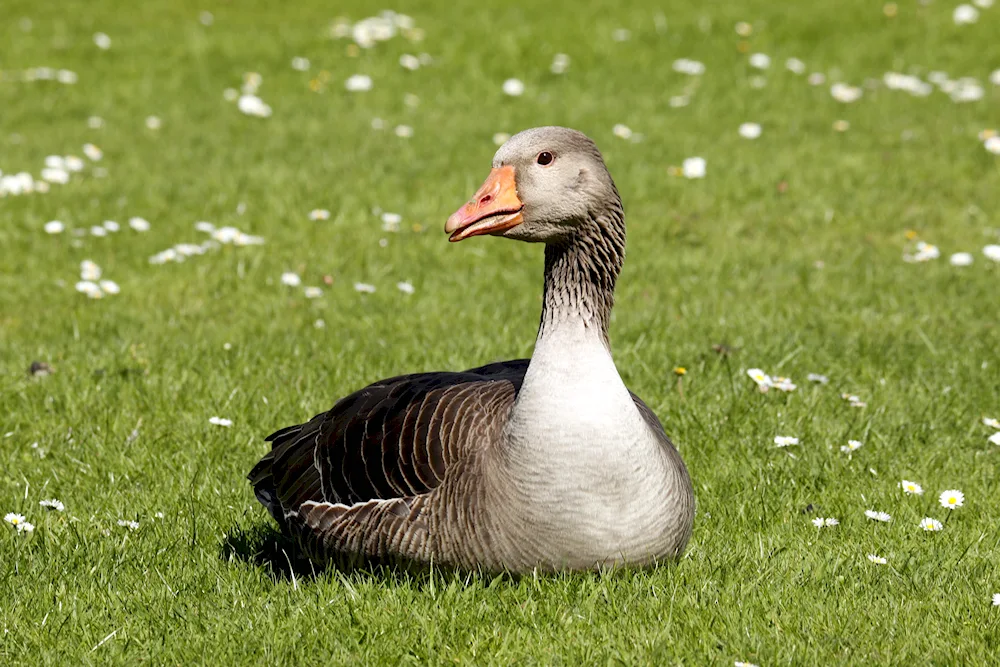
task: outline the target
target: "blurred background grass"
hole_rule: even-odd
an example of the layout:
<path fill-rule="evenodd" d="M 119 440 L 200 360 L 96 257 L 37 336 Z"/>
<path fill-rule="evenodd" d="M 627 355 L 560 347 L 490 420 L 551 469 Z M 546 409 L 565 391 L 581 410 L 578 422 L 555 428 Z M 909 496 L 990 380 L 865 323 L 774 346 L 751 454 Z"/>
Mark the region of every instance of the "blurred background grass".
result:
<path fill-rule="evenodd" d="M 402 8 L 425 34 L 418 44 L 401 37 L 359 51 L 328 33 L 337 15 L 359 20 L 385 9 L 378 4 L 153 2 L 130 5 L 100 2 L 6 3 L 0 29 L 0 170 L 38 172 L 46 155 L 78 154 L 86 141 L 101 146 L 105 179 L 89 170 L 47 193 L 0 199 L 0 406 L 0 511 L 22 511 L 38 526 L 32 537 L 1 534 L 0 582 L 12 597 L 0 610 L 0 658 L 13 664 L 77 662 L 380 663 L 812 663 L 816 662 L 986 664 L 997 658 L 998 621 L 988 596 L 997 590 L 996 456 L 979 418 L 1000 413 L 996 292 L 1000 267 L 981 256 L 982 245 L 997 242 L 998 163 L 976 136 L 996 124 L 1000 90 L 988 82 L 1000 9 L 985 9 L 975 25 L 956 26 L 949 3 L 900 2 L 892 18 L 880 3 L 732 3 L 702 7 L 680 2 L 412 3 Z M 624 380 L 659 413 L 695 479 L 700 512 L 688 556 L 678 566 L 647 572 L 521 580 L 387 577 L 334 573 L 292 582 L 254 561 L 272 534 L 243 477 L 266 448 L 261 436 L 328 408 L 337 397 L 388 374 L 466 367 L 530 354 L 540 306 L 541 248 L 489 239 L 449 245 L 440 227 L 488 173 L 494 134 L 545 124 L 572 125 L 598 141 L 621 192 L 629 220 L 629 247 L 611 334 Z M 265 246 L 224 249 L 177 264 L 150 266 L 148 257 L 178 242 L 201 240 L 197 219 L 265 236 Z M 986 90 L 983 100 L 958 105 L 940 91 L 921 99 L 880 85 L 889 70 L 976 77 Z M 925 535 L 915 526 L 943 488 L 962 488 L 967 499 L 941 534 Z M 81 227 L 145 216 L 153 229 L 94 238 L 41 232 L 52 218 Z M 262 74 L 259 96 L 274 109 L 271 119 L 244 116 L 222 96 L 251 72 Z M 93 302 L 72 289 L 86 257 L 122 286 L 122 294 Z M 796 393 L 760 395 L 742 371 L 754 365 L 799 381 Z M 907 228 L 942 248 L 944 258 L 925 264 L 902 263 Z M 38 65 L 71 69 L 77 84 L 18 81 L 16 74 Z M 704 181 L 671 176 L 668 168 L 695 154 L 708 160 Z M 333 282 L 316 301 L 278 282 L 282 271 L 296 271 L 309 286 Z M 783 68 L 786 57 L 798 57 L 828 81 L 815 87 Z M 855 104 L 838 104 L 828 90 L 835 80 L 868 87 Z M 923 483 L 927 498 L 902 498 L 896 486 L 900 476 Z M 702 61 L 706 74 L 692 78 L 671 69 L 677 57 Z M 403 215 L 400 233 L 384 233 L 374 207 Z M 802 438 L 794 460 L 770 443 L 777 433 Z M 372 76 L 373 90 L 350 94 L 342 83 L 356 72 Z M 399 67 L 399 55 L 424 52 L 434 60 L 414 72 Z M 894 514 L 892 525 L 872 525 L 860 513 L 872 506 Z M 55 495 L 67 505 L 65 514 L 41 515 L 38 500 Z M 756 142 L 739 138 L 736 127 L 751 120 L 764 126 Z M 524 96 L 506 97 L 500 85 L 513 76 L 526 83 Z M 810 517 L 839 516 L 842 526 L 816 533 Z M 949 252 L 973 251 L 973 267 L 948 266 Z M 33 359 L 56 367 L 47 379 L 27 376 Z M 556 52 L 571 56 L 565 75 L 548 71 Z M 850 460 L 838 451 L 849 437 L 866 443 Z M 643 135 L 639 143 L 613 136 L 618 122 Z M 748 66 L 754 51 L 772 57 L 766 72 Z M 809 371 L 830 375 L 830 386 L 806 386 Z M 852 410 L 838 395 L 857 393 L 869 407 Z M 688 367 L 682 399 L 671 368 Z M 213 414 L 234 419 L 230 430 L 208 424 Z M 120 517 L 141 521 L 134 534 L 115 525 Z M 864 559 L 872 551 L 890 558 L 882 569 Z M 289 67 L 295 56 L 310 58 L 308 73 Z M 332 211 L 329 221 L 308 220 L 314 207 Z M 92 41 L 99 30 L 113 40 L 106 52 Z M 686 92 L 691 104 L 673 109 L 668 100 Z M 414 128 L 410 140 L 394 136 L 398 123 Z M 747 39 L 733 31 L 738 20 L 753 25 Z M 357 294 L 354 282 L 375 284 L 375 294 Z M 724 358 L 711 349 L 721 342 L 736 350 Z M 394 287 L 411 280 L 413 296 Z"/>

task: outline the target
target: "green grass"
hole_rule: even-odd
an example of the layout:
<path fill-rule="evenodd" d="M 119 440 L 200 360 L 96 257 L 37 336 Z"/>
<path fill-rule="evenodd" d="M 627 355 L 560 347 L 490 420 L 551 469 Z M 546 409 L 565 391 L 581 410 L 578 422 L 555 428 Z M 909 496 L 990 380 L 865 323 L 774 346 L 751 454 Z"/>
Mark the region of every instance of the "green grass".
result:
<path fill-rule="evenodd" d="M 996 121 L 1000 90 L 987 83 L 1000 9 L 985 10 L 975 26 L 955 27 L 950 3 L 903 2 L 892 20 L 873 2 L 713 3 L 505 3 L 497 9 L 434 0 L 405 5 L 427 38 L 416 46 L 399 37 L 352 58 L 325 30 L 337 12 L 358 20 L 383 8 L 378 2 L 339 11 L 329 3 L 53 2 L 12 1 L 0 9 L 0 170 L 39 172 L 45 155 L 76 153 L 89 140 L 103 148 L 106 179 L 87 171 L 49 193 L 0 199 L 0 435 L 0 513 L 19 510 L 37 526 L 31 536 L 0 530 L 0 664 L 733 664 L 995 664 L 1000 657 L 1000 611 L 989 600 L 1000 589 L 998 456 L 980 417 L 1000 415 L 999 267 L 979 252 L 1000 226 L 1000 167 L 975 136 Z M 600 144 L 627 206 L 630 245 L 611 333 L 618 367 L 629 386 L 657 411 L 690 467 L 700 509 L 689 549 L 680 564 L 653 571 L 495 579 L 479 576 L 287 571 L 244 475 L 266 449 L 262 436 L 326 409 L 341 395 L 389 374 L 467 367 L 530 354 L 540 305 L 541 248 L 487 238 L 450 246 L 440 228 L 488 172 L 493 133 L 559 123 L 584 130 Z M 782 68 L 788 56 L 856 85 L 890 70 L 975 76 L 987 87 L 984 100 L 959 106 L 939 91 L 924 99 L 878 87 L 848 106 Z M 267 238 L 266 246 L 222 249 L 179 265 L 149 266 L 147 257 L 178 242 L 202 240 L 196 220 L 232 225 Z M 264 75 L 260 94 L 275 110 L 270 120 L 245 117 L 221 96 L 250 70 Z M 82 228 L 135 215 L 153 222 L 146 235 L 126 229 L 105 239 L 42 233 L 48 219 Z M 751 49 L 772 55 L 767 87 L 753 90 L 733 25 L 753 21 Z M 123 291 L 95 302 L 72 289 L 84 258 L 94 259 Z M 77 85 L 14 82 L 8 73 L 43 64 L 77 71 Z M 908 227 L 942 248 L 943 258 L 923 265 L 901 262 Z M 798 381 L 797 392 L 759 394 L 744 372 L 755 365 Z M 698 182 L 667 175 L 691 154 L 708 159 L 708 177 Z M 333 278 L 320 300 L 278 283 L 287 269 L 313 284 Z M 946 518 L 935 497 L 947 487 L 964 490 L 967 505 Z M 708 72 L 696 82 L 671 70 L 679 56 L 702 60 Z M 369 128 L 373 116 L 414 127 L 409 141 Z M 386 235 L 371 208 L 402 212 L 403 232 Z M 435 64 L 411 73 L 397 65 L 401 53 L 431 53 Z M 349 95 L 341 82 L 358 71 L 375 78 L 373 91 Z M 512 75 L 526 81 L 523 98 L 504 97 L 500 83 Z M 745 120 L 763 124 L 764 136 L 751 143 L 735 133 Z M 977 255 L 969 269 L 949 267 L 946 255 L 962 249 Z M 794 459 L 770 442 L 778 434 L 800 436 Z M 949 520 L 941 533 L 924 533 L 916 525 L 924 515 Z M 901 477 L 922 483 L 924 497 L 904 497 L 896 486 Z M 547 71 L 557 51 L 574 59 L 562 78 Z M 645 135 L 638 144 L 611 135 L 617 122 Z M 671 109 L 668 98 L 695 86 L 690 107 Z M 66 503 L 65 513 L 43 513 L 37 502 L 52 496 Z M 52 363 L 54 376 L 29 378 L 32 360 Z M 868 507 L 893 513 L 888 526 L 863 518 Z M 838 450 L 851 437 L 866 443 L 851 459 Z M 813 516 L 839 517 L 838 528 L 815 530 Z M 318 206 L 333 211 L 329 222 L 311 222 L 306 214 Z M 307 84 L 323 68 L 331 81 L 317 94 Z M 289 68 L 297 54 L 313 60 L 310 74 Z M 857 393 L 869 407 L 850 409 L 839 393 Z M 97 30 L 112 36 L 111 51 L 93 46 Z M 830 375 L 828 387 L 806 383 L 810 371 Z M 377 285 L 375 295 L 355 293 L 356 280 Z M 688 368 L 681 396 L 671 368 Z M 234 420 L 229 430 L 208 424 L 214 414 Z M 153 113 L 164 120 L 159 132 L 143 125 Z M 712 351 L 717 342 L 736 349 L 727 359 Z M 204 8 L 215 12 L 211 28 L 197 21 Z M 134 533 L 116 525 L 120 518 L 140 521 Z M 415 284 L 412 297 L 394 288 L 403 279 Z M 91 114 L 105 118 L 104 129 L 87 129 Z M 633 32 L 625 43 L 610 37 L 621 26 Z M 667 18 L 666 33 L 653 27 L 658 10 Z M 885 555 L 888 566 L 871 565 L 867 553 Z M 417 109 L 403 105 L 406 92 L 420 96 Z M 845 134 L 830 129 L 836 119 L 851 121 Z"/>

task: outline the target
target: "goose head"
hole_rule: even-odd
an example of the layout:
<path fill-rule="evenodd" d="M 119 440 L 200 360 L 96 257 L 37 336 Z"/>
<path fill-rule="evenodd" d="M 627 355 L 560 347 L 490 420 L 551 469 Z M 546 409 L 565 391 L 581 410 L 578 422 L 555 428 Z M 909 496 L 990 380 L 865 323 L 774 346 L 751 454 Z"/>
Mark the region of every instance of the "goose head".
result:
<path fill-rule="evenodd" d="M 561 243 L 569 239 L 590 220 L 601 219 L 604 209 L 617 206 L 620 210 L 620 201 L 612 179 L 594 142 L 578 131 L 560 127 L 540 127 L 518 133 L 501 146 L 494 156 L 491 173 L 470 201 L 449 217 L 445 227 L 452 242 L 487 234 L 532 242 Z"/>

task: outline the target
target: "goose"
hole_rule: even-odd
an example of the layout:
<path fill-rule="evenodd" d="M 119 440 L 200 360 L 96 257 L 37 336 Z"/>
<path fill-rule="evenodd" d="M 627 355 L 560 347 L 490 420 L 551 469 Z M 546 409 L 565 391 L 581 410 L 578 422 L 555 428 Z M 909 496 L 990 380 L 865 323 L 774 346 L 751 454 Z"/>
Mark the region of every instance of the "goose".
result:
<path fill-rule="evenodd" d="M 446 220 L 451 243 L 486 234 L 545 244 L 544 287 L 540 325 L 531 358 L 490 364 L 464 371 L 409 374 L 379 381 L 339 400 L 333 408 L 300 425 L 283 428 L 266 438 L 273 447 L 248 474 L 257 498 L 308 558 L 321 565 L 362 560 L 510 572 L 588 570 L 619 566 L 646 566 L 680 558 L 691 535 L 694 513 L 694 491 L 686 467 L 653 411 L 626 388 L 612 359 L 608 334 L 615 285 L 622 267 L 626 240 L 623 205 L 595 142 L 576 130 L 543 126 L 518 133 L 497 149 L 488 178 L 472 199 Z"/>

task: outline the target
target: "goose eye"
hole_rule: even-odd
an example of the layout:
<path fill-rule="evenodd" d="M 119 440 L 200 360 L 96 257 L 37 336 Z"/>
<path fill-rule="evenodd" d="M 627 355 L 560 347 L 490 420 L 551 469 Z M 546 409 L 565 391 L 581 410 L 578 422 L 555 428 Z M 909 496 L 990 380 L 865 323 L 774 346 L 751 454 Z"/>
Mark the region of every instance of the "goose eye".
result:
<path fill-rule="evenodd" d="M 536 161 L 538 165 L 547 166 L 554 161 L 554 157 L 551 152 L 543 151 L 537 156 Z"/>

